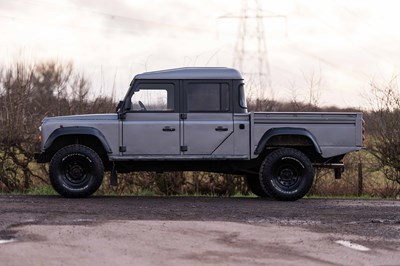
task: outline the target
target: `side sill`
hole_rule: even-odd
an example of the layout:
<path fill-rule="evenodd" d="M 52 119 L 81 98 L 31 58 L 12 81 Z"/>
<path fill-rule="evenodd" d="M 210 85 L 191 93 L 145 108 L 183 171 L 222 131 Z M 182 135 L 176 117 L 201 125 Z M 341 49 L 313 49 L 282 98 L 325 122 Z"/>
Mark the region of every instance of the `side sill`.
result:
<path fill-rule="evenodd" d="M 124 156 L 111 156 L 109 157 L 110 161 L 166 161 L 164 160 L 171 161 L 200 161 L 198 160 L 204 161 L 211 160 L 209 161 L 224 160 L 250 160 L 249 156 L 245 155 L 228 156 L 220 155 L 216 156 L 194 155 L 187 156 L 183 155 L 174 156 L 166 155 L 149 156 L 135 155 L 128 155 Z"/>

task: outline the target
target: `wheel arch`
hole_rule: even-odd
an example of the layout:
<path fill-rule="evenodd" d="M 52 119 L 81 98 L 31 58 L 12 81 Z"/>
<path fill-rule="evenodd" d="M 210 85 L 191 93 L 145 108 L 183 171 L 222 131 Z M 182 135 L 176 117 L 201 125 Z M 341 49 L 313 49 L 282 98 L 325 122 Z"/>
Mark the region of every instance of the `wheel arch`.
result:
<path fill-rule="evenodd" d="M 63 127 L 55 130 L 51 133 L 44 146 L 45 152 L 51 154 L 63 147 L 68 145 L 75 144 L 82 144 L 92 149 L 98 153 L 102 158 L 104 162 L 108 154 L 113 153 L 107 141 L 101 131 L 95 128 L 89 127 Z"/>
<path fill-rule="evenodd" d="M 297 128 L 286 127 L 282 128 L 276 128 L 270 129 L 266 132 L 264 134 L 260 140 L 255 150 L 254 154 L 260 154 L 264 151 L 266 147 L 270 146 L 281 147 L 291 147 L 312 146 L 315 153 L 321 156 L 322 152 L 321 149 L 315 137 L 312 133 L 307 130 L 303 128 Z"/>

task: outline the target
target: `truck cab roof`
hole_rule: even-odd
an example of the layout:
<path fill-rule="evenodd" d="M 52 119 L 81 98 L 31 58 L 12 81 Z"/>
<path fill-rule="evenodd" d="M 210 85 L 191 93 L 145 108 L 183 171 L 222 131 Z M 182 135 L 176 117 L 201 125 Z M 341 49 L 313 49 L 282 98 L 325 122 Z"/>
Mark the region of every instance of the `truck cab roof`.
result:
<path fill-rule="evenodd" d="M 136 75 L 133 79 L 219 79 L 217 80 L 226 79 L 244 79 L 241 75 L 238 70 L 232 68 L 220 67 L 186 67 L 182 68 L 179 68 L 163 70 L 159 71 L 145 72 L 141 74 Z"/>

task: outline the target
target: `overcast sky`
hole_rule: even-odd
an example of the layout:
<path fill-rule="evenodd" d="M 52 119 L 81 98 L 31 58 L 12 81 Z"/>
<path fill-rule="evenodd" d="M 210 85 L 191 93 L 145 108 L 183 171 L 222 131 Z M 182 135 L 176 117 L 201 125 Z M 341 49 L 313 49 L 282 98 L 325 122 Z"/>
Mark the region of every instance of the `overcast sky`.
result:
<path fill-rule="evenodd" d="M 114 83 L 118 97 L 123 97 L 133 75 L 147 71 L 187 66 L 232 66 L 235 58 L 235 46 L 238 36 L 239 19 L 231 18 L 241 16 L 242 0 L 204 0 L 200 1 L 178 0 L 39 0 L 0 0 L 0 59 L 2 64 L 11 64 L 17 60 L 32 62 L 50 59 L 73 62 L 78 69 L 86 73 L 96 90 L 109 95 Z M 276 99 L 290 100 L 295 97 L 300 100 L 308 100 L 308 84 L 312 76 L 321 78 L 319 104 L 326 105 L 365 107 L 366 103 L 365 97 L 371 80 L 383 81 L 400 72 L 400 30 L 399 1 L 357 0 L 350 1 L 316 0 L 261 0 L 264 19 L 264 36 L 268 53 L 266 57 L 269 64 L 272 90 L 265 90 L 267 95 Z M 244 60 L 251 62 L 257 42 L 254 24 L 249 23 L 246 37 L 249 41 Z M 269 17 L 282 14 L 281 18 Z"/>

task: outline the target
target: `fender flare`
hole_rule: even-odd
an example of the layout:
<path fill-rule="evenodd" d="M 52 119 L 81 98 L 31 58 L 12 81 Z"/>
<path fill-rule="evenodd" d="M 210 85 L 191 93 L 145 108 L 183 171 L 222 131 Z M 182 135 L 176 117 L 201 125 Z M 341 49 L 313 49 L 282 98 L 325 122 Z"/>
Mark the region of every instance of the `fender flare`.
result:
<path fill-rule="evenodd" d="M 302 136 L 306 137 L 311 140 L 315 149 L 317 153 L 322 154 L 321 148 L 316 140 L 315 136 L 310 132 L 307 130 L 303 128 L 297 128 L 285 127 L 283 128 L 274 128 L 270 129 L 266 132 L 264 134 L 260 140 L 255 150 L 254 154 L 260 154 L 264 149 L 267 143 L 272 137 L 279 136 L 289 135 Z"/>
<path fill-rule="evenodd" d="M 75 135 L 87 135 L 96 137 L 102 144 L 104 148 L 107 153 L 112 153 L 112 151 L 106 139 L 102 133 L 101 132 L 101 131 L 96 128 L 88 127 L 81 127 L 75 126 L 77 127 L 64 127 L 58 128 L 51 133 L 44 146 L 44 150 L 46 150 L 51 147 L 55 140 L 62 136 Z"/>

